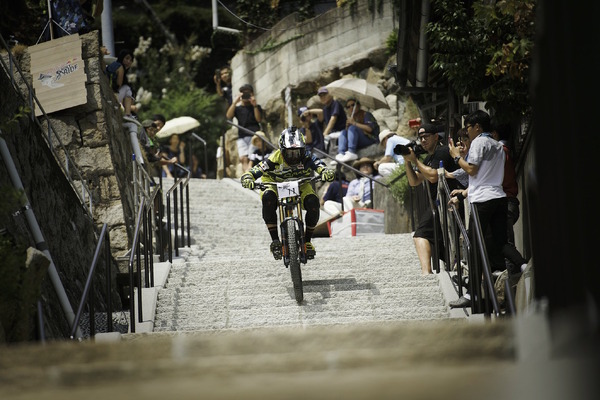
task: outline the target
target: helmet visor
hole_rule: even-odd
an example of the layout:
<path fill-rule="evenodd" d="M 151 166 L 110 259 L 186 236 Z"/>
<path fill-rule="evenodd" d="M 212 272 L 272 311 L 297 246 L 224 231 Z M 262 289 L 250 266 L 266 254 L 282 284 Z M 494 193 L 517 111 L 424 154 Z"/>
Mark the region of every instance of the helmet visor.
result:
<path fill-rule="evenodd" d="M 302 157 L 302 149 L 298 148 L 293 148 L 295 149 L 285 149 L 284 153 L 285 159 L 288 164 L 293 165 L 297 164 L 301 161 Z"/>

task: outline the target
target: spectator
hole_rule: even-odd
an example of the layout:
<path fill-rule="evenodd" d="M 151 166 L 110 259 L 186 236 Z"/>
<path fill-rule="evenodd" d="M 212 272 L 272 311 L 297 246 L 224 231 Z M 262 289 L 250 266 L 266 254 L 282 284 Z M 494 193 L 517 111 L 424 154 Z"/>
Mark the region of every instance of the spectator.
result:
<path fill-rule="evenodd" d="M 119 102 L 123 107 L 125 116 L 132 117 L 132 111 L 135 111 L 133 92 L 132 88 L 129 84 L 127 77 L 127 72 L 131 66 L 134 60 L 134 56 L 132 52 L 126 49 L 122 49 L 118 55 L 117 60 L 107 66 L 107 73 L 112 88 L 116 95 Z"/>
<path fill-rule="evenodd" d="M 346 116 L 342 104 L 338 101 L 333 99 L 327 88 L 324 86 L 319 88 L 317 93 L 323 106 L 323 109 L 312 109 L 308 110 L 309 113 L 316 115 L 318 119 L 324 126 L 323 135 L 325 148 L 327 152 L 332 152 L 329 144 L 331 139 L 337 140 L 341 133 L 346 128 Z"/>
<path fill-rule="evenodd" d="M 160 131 L 164 126 L 166 122 L 166 119 L 164 115 L 160 114 L 155 114 L 152 118 L 154 121 L 156 125 L 157 131 Z"/>
<path fill-rule="evenodd" d="M 163 145 L 161 149 L 161 157 L 169 162 L 165 163 L 161 163 L 163 171 L 161 176 L 171 178 L 184 176 L 186 172 L 174 165 L 177 163 L 181 165 L 184 165 L 186 161 L 185 156 L 185 143 L 177 134 L 173 134 L 168 139 L 168 145 Z"/>
<path fill-rule="evenodd" d="M 255 100 L 253 87 L 249 84 L 244 84 L 239 88 L 240 93 L 236 97 L 230 106 L 227 111 L 227 118 L 230 120 L 236 118 L 239 126 L 246 129 L 238 129 L 238 138 L 237 143 L 238 153 L 242 167 L 243 172 L 247 172 L 251 168 L 250 156 L 257 150 L 251 145 L 251 140 L 255 132 L 262 130 L 260 124 L 262 121 L 262 108 Z"/>
<path fill-rule="evenodd" d="M 345 108 L 348 114 L 345 128 L 341 133 L 338 140 L 338 153 L 335 159 L 342 162 L 350 162 L 358 159 L 357 150 L 367 147 L 378 142 L 379 127 L 375 118 L 372 114 L 361 109 L 360 101 L 350 97 L 346 102 Z"/>
<path fill-rule="evenodd" d="M 518 251 L 514 245 L 507 241 L 507 196 L 503 189 L 505 154 L 502 144 L 492 138 L 490 131 L 490 118 L 488 114 L 480 109 L 469 114 L 465 119 L 465 124 L 471 143 L 468 154 L 468 161 L 460 155 L 460 151 L 450 140 L 449 151 L 454 160 L 469 174 L 469 187 L 465 192 L 471 205 L 476 205 L 482 233 L 490 229 L 493 242 L 502 252 L 503 256 L 509 260 L 515 265 L 520 266 L 521 271 L 527 266 L 527 262 Z M 452 308 L 468 307 L 471 303 L 471 298 L 469 292 L 449 304 Z M 471 242 L 474 243 L 473 224 L 469 224 Z"/>
<path fill-rule="evenodd" d="M 255 149 L 253 154 L 249 156 L 252 166 L 257 164 L 261 161 L 267 158 L 274 148 L 266 142 L 267 138 L 264 132 L 258 130 L 254 135 L 251 140 L 251 145 L 253 149 Z"/>
<path fill-rule="evenodd" d="M 309 111 L 307 107 L 300 107 L 297 112 L 302 126 L 300 130 L 305 136 L 307 150 L 311 151 L 315 148 L 325 153 L 325 147 L 323 135 L 323 123 L 313 114 Z M 322 154 L 315 152 L 317 157 L 321 158 Z"/>
<path fill-rule="evenodd" d="M 321 206 L 328 214 L 335 215 L 339 214 L 342 210 L 342 205 L 343 199 L 347 192 L 349 183 L 345 175 L 340 171 L 336 171 L 335 180 L 329 184 L 325 193 L 321 199 Z"/>
<path fill-rule="evenodd" d="M 159 150 L 155 142 L 155 136 L 157 132 L 156 124 L 151 120 L 147 119 L 142 122 L 142 126 L 145 133 L 145 140 L 140 139 L 140 143 L 143 147 L 147 158 L 150 163 L 153 163 L 159 160 Z"/>
<path fill-rule="evenodd" d="M 418 186 L 426 180 L 430 183 L 429 187 L 431 198 L 435 201 L 437 197 L 437 184 L 438 178 L 437 169 L 441 160 L 446 170 L 452 172 L 458 168 L 456 164 L 450 155 L 448 147 L 440 143 L 440 132 L 443 136 L 443 127 L 424 123 L 418 130 L 418 137 L 422 147 L 427 153 L 426 158 L 422 161 L 418 158 L 411 147 L 409 154 L 404 155 L 406 175 L 410 186 Z M 428 204 L 421 208 L 425 211 L 418 218 L 419 224 L 416 229 L 413 238 L 417 254 L 419 258 L 423 274 L 431 274 L 432 245 L 437 244 L 438 250 L 438 255 L 443 254 L 444 247 L 439 219 L 434 220 L 431 208 Z M 451 190 L 457 188 L 457 182 L 448 181 Z M 438 242 L 434 244 L 434 228 L 438 233 Z"/>
<path fill-rule="evenodd" d="M 191 177 L 192 178 L 197 178 L 206 179 L 206 175 L 202 169 L 197 155 L 192 153 Z"/>
<path fill-rule="evenodd" d="M 231 73 L 231 69 L 227 66 L 216 70 L 214 77 L 214 81 L 216 86 L 216 90 L 218 94 L 226 100 L 228 108 L 232 103 L 232 90 Z"/>
<path fill-rule="evenodd" d="M 397 145 L 407 145 L 411 141 L 387 129 L 385 129 L 379 133 L 379 144 L 385 148 L 384 156 L 379 160 L 374 163 L 374 166 L 378 171 L 381 176 L 388 176 L 400 165 L 404 164 L 404 159 L 401 155 L 395 154 L 394 149 Z"/>
<path fill-rule="evenodd" d="M 470 145 L 470 141 L 466 129 L 462 128 L 457 132 L 458 143 L 458 147 L 460 152 L 461 157 L 468 159 L 468 152 Z M 445 176 L 448 179 L 456 179 L 463 188 L 468 188 L 468 174 L 461 167 L 452 172 L 448 172 L 446 169 Z"/>
<path fill-rule="evenodd" d="M 374 164 L 374 160 L 367 157 L 364 157 L 359 160 L 354 162 L 353 167 L 357 169 L 366 176 L 358 176 L 349 183 L 347 193 L 343 198 L 344 210 L 349 210 L 355 208 L 372 208 L 372 199 L 371 195 L 372 187 L 372 179 L 377 179 L 381 176 L 375 173 Z"/>
<path fill-rule="evenodd" d="M 510 243 L 515 244 L 513 226 L 518 221 L 520 214 L 519 208 L 520 204 L 518 197 L 518 185 L 516 177 L 516 173 L 514 164 L 508 144 L 508 139 L 510 135 L 509 126 L 505 125 L 501 125 L 497 126 L 494 126 L 491 133 L 493 138 L 502 144 L 505 155 L 504 176 L 502 186 L 505 193 L 506 193 L 508 206 L 507 211 L 507 238 Z"/>

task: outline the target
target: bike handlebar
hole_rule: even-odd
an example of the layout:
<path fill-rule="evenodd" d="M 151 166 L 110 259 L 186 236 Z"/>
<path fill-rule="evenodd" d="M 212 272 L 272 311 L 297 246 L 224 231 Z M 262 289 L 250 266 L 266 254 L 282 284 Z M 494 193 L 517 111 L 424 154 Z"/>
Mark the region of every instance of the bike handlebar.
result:
<path fill-rule="evenodd" d="M 255 181 L 255 188 L 262 190 L 268 189 L 266 188 L 270 186 L 274 186 L 276 187 L 278 183 L 280 183 L 285 182 L 285 181 L 279 182 L 269 182 Z M 320 179 L 320 175 L 315 175 L 317 176 L 309 177 L 304 177 L 297 179 L 290 179 L 286 181 L 289 181 L 297 181 L 299 185 L 300 184 L 310 181 L 311 182 L 316 181 Z"/>

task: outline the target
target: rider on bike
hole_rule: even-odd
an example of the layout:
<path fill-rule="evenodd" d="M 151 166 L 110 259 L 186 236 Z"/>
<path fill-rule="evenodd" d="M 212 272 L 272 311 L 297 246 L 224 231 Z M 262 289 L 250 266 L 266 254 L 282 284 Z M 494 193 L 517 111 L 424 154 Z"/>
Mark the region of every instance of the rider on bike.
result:
<path fill-rule="evenodd" d="M 244 188 L 254 189 L 256 179 L 262 177 L 262 182 L 282 182 L 290 178 L 296 178 L 309 177 L 313 175 L 313 171 L 320 175 L 322 181 L 332 182 L 335 177 L 334 171 L 327 169 L 326 164 L 307 150 L 304 136 L 294 125 L 282 131 L 279 142 L 280 149 L 273 152 L 267 159 L 262 161 L 241 176 L 241 183 Z M 320 217 L 320 200 L 314 191 L 310 182 L 304 182 L 300 187 L 301 203 L 306 213 L 305 223 L 306 227 L 305 233 L 306 251 L 307 258 L 314 258 L 316 251 L 311 242 L 312 235 Z M 276 260 L 282 259 L 282 245 L 279 239 L 278 230 L 278 223 L 276 211 L 278 207 L 278 197 L 276 188 L 270 186 L 260 194 L 263 207 L 262 214 L 272 240 L 270 250 Z"/>

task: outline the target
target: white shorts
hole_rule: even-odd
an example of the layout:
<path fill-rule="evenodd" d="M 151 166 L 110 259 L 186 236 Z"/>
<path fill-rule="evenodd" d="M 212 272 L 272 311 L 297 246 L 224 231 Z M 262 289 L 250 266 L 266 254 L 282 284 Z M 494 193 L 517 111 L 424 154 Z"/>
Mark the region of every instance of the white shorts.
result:
<path fill-rule="evenodd" d="M 134 99 L 133 96 L 131 87 L 128 85 L 122 85 L 119 89 L 117 96 L 119 102 L 122 103 L 125 98 L 128 97 Z"/>
<path fill-rule="evenodd" d="M 391 163 L 385 163 L 379 164 L 378 169 L 378 171 L 379 175 L 383 176 L 387 176 L 391 175 L 393 171 L 397 168 L 398 168 L 399 164 L 393 162 Z"/>
<path fill-rule="evenodd" d="M 246 157 L 250 158 L 250 156 L 254 154 L 257 149 L 256 147 L 251 144 L 252 136 L 246 136 L 248 137 L 238 138 L 237 140 L 238 156 L 241 157 Z"/>

